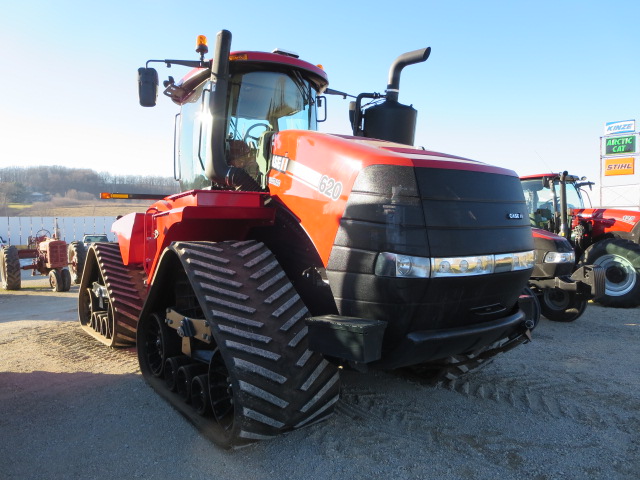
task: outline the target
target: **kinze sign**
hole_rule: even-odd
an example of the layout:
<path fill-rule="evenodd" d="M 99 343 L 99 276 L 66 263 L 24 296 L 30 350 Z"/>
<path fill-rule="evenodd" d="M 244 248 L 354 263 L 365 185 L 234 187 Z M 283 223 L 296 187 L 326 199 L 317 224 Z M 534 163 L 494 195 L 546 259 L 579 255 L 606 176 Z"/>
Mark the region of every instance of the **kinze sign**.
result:
<path fill-rule="evenodd" d="M 634 175 L 634 157 L 626 157 L 624 158 L 613 158 L 605 159 L 604 168 L 604 176 L 625 175 Z"/>
<path fill-rule="evenodd" d="M 612 137 L 606 138 L 605 151 L 606 155 L 614 154 L 629 153 L 635 153 L 636 149 L 636 135 L 630 136 Z"/>
<path fill-rule="evenodd" d="M 609 122 L 605 124 L 605 135 L 608 135 L 624 133 L 631 133 L 635 132 L 635 120 L 627 120 L 625 121 Z"/>

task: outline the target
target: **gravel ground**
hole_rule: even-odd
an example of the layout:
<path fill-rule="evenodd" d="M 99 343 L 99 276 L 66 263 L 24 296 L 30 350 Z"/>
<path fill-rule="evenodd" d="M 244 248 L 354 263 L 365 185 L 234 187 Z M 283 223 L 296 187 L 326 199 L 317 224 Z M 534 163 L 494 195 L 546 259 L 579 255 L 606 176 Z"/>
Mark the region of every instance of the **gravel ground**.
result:
<path fill-rule="evenodd" d="M 390 479 L 638 479 L 640 472 L 640 308 L 624 310 L 589 305 L 584 316 L 572 324 L 555 323 L 542 319 L 534 334 L 534 341 L 501 355 L 485 367 L 451 383 L 434 386 L 414 376 L 376 372 L 365 374 L 344 371 L 342 397 L 335 414 L 329 421 L 235 451 L 222 451 L 208 441 L 143 382 L 133 350 L 109 350 L 82 332 L 75 320 L 77 287 L 66 293 L 53 293 L 46 288 L 46 279 L 25 280 L 21 292 L 0 292 L 0 435 L 5 447 L 0 459 L 0 479 L 214 478 L 235 479 Z"/>

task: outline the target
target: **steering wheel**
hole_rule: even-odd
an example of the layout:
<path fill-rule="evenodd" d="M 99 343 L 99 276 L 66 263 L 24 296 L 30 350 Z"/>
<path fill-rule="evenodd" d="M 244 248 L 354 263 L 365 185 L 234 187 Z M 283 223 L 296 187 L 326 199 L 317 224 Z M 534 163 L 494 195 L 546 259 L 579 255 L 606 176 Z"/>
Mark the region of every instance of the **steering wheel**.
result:
<path fill-rule="evenodd" d="M 554 211 L 553 204 L 551 201 L 548 201 L 543 203 L 538 206 L 538 210 L 548 210 L 552 212 Z"/>
<path fill-rule="evenodd" d="M 41 229 L 37 231 L 35 235 L 36 238 L 44 236 L 50 238 L 51 238 L 51 232 L 45 229 Z"/>
<path fill-rule="evenodd" d="M 271 129 L 270 125 L 266 123 L 257 123 L 248 128 L 243 138 L 244 143 L 245 142 L 246 144 L 248 140 L 252 140 L 256 146 L 258 144 L 260 137 L 260 135 L 256 136 L 252 135 L 250 135 L 250 132 L 254 129 L 258 127 L 264 127 L 266 132 L 267 131 Z"/>

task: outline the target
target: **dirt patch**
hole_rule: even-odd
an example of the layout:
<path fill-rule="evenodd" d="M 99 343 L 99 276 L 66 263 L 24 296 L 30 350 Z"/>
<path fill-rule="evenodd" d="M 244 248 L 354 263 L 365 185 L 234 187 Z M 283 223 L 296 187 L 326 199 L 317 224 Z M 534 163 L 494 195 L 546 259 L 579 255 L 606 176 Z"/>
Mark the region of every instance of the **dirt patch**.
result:
<path fill-rule="evenodd" d="M 75 321 L 75 292 L 57 293 L 35 289 L 0 294 L 0 403 L 5 414 L 0 416 L 0 436 L 10 443 L 10 454 L 0 456 L 2 478 L 191 478 L 262 479 L 339 478 L 540 479 L 635 479 L 640 468 L 640 366 L 637 354 L 640 341 L 640 309 L 606 309 L 592 304 L 577 322 L 565 324 L 542 320 L 534 333 L 534 341 L 503 354 L 479 370 L 457 380 L 434 386 L 419 377 L 389 373 L 342 373 L 342 395 L 335 415 L 329 421 L 236 451 L 222 451 L 204 439 L 145 384 L 139 372 L 135 350 L 111 350 L 100 345 L 83 333 Z"/>

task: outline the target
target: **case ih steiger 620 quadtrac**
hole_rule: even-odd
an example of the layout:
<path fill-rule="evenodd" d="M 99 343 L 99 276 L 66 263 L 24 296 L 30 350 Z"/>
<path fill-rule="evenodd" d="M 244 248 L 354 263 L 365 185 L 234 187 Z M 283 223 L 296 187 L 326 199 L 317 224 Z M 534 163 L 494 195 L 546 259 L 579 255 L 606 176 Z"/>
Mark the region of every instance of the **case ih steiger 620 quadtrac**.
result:
<path fill-rule="evenodd" d="M 593 300 L 603 305 L 615 307 L 634 307 L 640 305 L 640 212 L 628 210 L 603 208 L 585 208 L 581 192 L 582 187 L 593 185 L 580 178 L 564 172 L 560 174 L 546 174 L 523 176 L 521 180 L 532 225 L 555 233 L 569 240 L 575 250 L 575 258 L 579 259 L 578 266 L 591 265 L 602 268 L 604 272 L 604 294 Z"/>
<path fill-rule="evenodd" d="M 148 383 L 220 446 L 236 446 L 319 421 L 331 413 L 339 395 L 339 367 L 386 369 L 431 364 L 463 371 L 528 340 L 536 322 L 532 297 L 524 294 L 533 265 L 533 242 L 520 181 L 514 172 L 463 158 L 412 148 L 417 111 L 397 102 L 401 68 L 426 60 L 430 48 L 403 54 L 392 64 L 387 94 L 359 94 L 352 112 L 353 136 L 318 133 L 316 113 L 328 84 L 325 71 L 286 52 L 230 52 L 230 32 L 219 32 L 212 61 L 205 61 L 206 45 L 199 42 L 200 61 L 161 61 L 194 68 L 180 81 L 166 80 L 164 93 L 182 108 L 176 124 L 176 170 L 183 192 L 157 200 L 146 212 L 126 215 L 112 225 L 119 243 L 93 245 L 88 251 L 80 289 L 79 319 L 84 329 L 111 347 L 136 343 L 141 370 Z M 153 68 L 139 69 L 141 105 L 155 106 L 158 74 Z"/>

